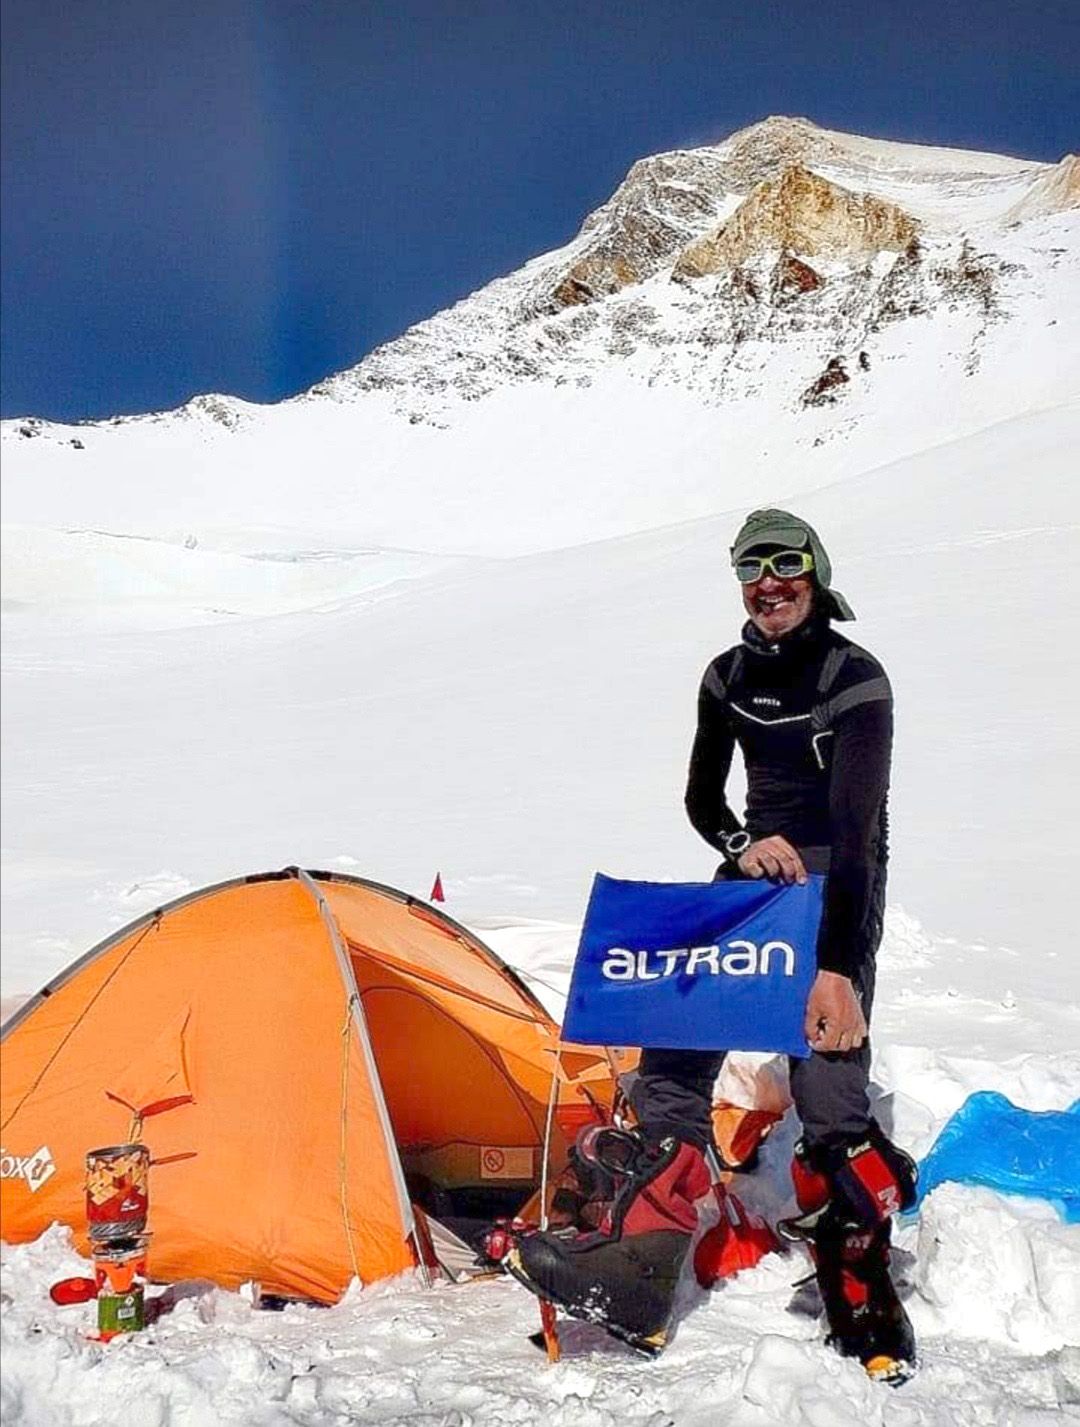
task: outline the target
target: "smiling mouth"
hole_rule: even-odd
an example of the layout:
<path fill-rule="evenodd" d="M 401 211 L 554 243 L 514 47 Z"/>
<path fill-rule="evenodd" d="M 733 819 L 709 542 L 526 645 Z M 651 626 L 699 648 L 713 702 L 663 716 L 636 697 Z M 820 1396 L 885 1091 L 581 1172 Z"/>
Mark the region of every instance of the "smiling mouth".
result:
<path fill-rule="evenodd" d="M 793 595 L 760 595 L 755 598 L 754 603 L 755 610 L 762 614 L 770 614 L 795 603 Z"/>

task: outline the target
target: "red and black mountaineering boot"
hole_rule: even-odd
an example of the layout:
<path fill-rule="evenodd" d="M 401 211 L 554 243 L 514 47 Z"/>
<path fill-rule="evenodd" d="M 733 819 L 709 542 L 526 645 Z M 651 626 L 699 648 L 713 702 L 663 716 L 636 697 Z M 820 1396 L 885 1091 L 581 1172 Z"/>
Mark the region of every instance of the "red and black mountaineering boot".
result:
<path fill-rule="evenodd" d="M 586 1126 L 579 1134 L 577 1143 L 570 1149 L 566 1167 L 555 1183 L 548 1218 L 548 1226 L 551 1230 L 572 1228 L 582 1231 L 597 1230 L 611 1215 L 613 1203 L 619 1187 L 615 1174 L 599 1161 L 594 1149 L 600 1136 L 608 1133 L 612 1126 Z"/>
<path fill-rule="evenodd" d="M 791 1171 L 801 1214 L 777 1225 L 784 1237 L 809 1243 L 828 1326 L 827 1342 L 845 1356 L 857 1357 L 871 1377 L 894 1385 L 909 1378 L 916 1367 L 916 1345 L 912 1326 L 890 1276 L 890 1216 L 911 1206 L 915 1199 L 916 1168 L 909 1156 L 892 1144 L 874 1122 L 865 1139 L 828 1151 L 808 1152 L 802 1144 L 797 1145 Z"/>
<path fill-rule="evenodd" d="M 582 1232 L 572 1227 L 521 1234 L 502 1260 L 505 1268 L 536 1295 L 562 1307 L 569 1315 L 598 1323 L 639 1350 L 655 1356 L 666 1344 L 676 1286 L 697 1222 L 696 1201 L 710 1190 L 710 1178 L 701 1150 L 669 1137 L 652 1144 L 637 1130 L 591 1127 L 578 1138 L 577 1157 L 615 1190 L 609 1208 L 596 1231 Z"/>

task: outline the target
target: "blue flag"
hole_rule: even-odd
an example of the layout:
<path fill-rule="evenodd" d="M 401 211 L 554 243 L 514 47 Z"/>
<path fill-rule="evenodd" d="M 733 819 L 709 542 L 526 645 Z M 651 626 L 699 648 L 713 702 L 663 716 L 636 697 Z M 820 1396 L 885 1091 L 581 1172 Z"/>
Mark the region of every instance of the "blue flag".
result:
<path fill-rule="evenodd" d="M 562 1037 L 576 1043 L 689 1049 L 777 1051 L 805 1058 L 810 1052 L 803 1031 L 806 1001 L 816 973 L 816 943 L 823 902 L 824 877 L 811 876 L 806 886 L 777 886 L 766 881 L 671 884 L 627 881 L 596 875 L 573 971 Z"/>

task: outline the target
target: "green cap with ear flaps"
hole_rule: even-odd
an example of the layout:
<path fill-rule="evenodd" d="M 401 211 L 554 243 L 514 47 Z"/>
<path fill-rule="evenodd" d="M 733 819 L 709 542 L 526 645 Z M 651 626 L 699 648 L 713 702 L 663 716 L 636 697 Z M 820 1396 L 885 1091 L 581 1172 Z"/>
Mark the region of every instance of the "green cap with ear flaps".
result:
<path fill-rule="evenodd" d="M 814 559 L 814 578 L 821 592 L 823 605 L 830 618 L 842 621 L 855 620 L 854 613 L 842 594 L 830 587 L 831 564 L 824 546 L 813 527 L 803 519 L 781 509 L 767 508 L 752 512 L 742 525 L 731 548 L 731 557 L 733 565 L 754 549 L 767 546 L 808 550 Z"/>

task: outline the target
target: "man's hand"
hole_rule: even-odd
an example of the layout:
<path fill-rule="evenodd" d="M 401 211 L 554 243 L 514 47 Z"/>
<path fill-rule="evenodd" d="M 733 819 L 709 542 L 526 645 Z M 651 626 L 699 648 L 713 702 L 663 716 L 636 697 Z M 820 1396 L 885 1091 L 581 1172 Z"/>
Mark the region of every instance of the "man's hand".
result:
<path fill-rule="evenodd" d="M 739 869 L 746 875 L 753 878 L 767 878 L 789 884 L 797 883 L 803 886 L 807 881 L 807 872 L 799 853 L 782 835 L 774 835 L 753 842 L 738 859 Z"/>
<path fill-rule="evenodd" d="M 867 1024 L 850 979 L 837 973 L 823 970 L 818 972 L 808 997 L 804 1027 L 806 1038 L 813 1050 L 820 1052 L 844 1052 L 860 1047 L 868 1035 Z"/>

